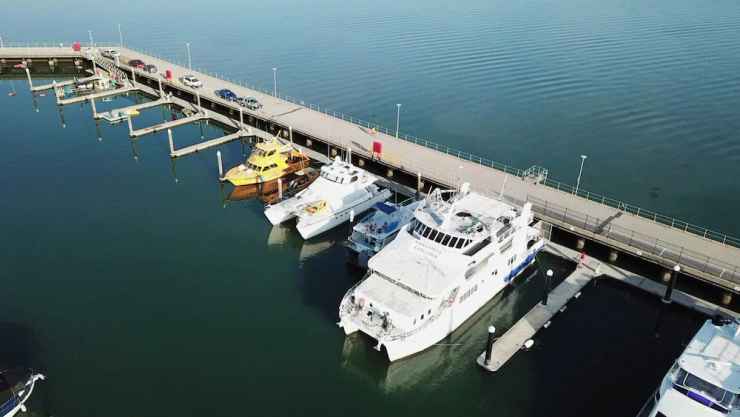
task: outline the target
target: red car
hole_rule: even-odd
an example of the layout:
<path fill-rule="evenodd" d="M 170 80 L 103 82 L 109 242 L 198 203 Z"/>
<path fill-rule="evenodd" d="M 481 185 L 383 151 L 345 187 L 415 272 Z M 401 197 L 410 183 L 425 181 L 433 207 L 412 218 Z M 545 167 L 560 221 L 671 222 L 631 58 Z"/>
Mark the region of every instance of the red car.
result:
<path fill-rule="evenodd" d="M 145 67 L 145 63 L 142 61 L 138 59 L 134 59 L 129 61 L 129 66 L 140 69 L 142 69 Z"/>

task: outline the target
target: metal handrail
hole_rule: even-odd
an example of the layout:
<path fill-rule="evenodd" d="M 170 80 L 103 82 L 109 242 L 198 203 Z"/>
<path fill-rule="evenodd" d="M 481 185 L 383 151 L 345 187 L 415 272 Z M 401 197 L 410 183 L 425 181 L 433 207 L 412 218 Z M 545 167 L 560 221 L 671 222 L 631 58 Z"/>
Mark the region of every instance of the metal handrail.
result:
<path fill-rule="evenodd" d="M 740 290 L 740 264 L 731 264 L 703 254 L 633 230 L 612 224 L 605 225 L 603 219 L 576 211 L 529 195 L 526 200 L 532 203 L 535 212 L 567 224 L 576 226 L 590 233 L 611 239 L 634 248 L 641 252 L 650 254 L 673 264 L 680 264 L 725 281 L 731 282 L 736 285 L 735 290 Z"/>

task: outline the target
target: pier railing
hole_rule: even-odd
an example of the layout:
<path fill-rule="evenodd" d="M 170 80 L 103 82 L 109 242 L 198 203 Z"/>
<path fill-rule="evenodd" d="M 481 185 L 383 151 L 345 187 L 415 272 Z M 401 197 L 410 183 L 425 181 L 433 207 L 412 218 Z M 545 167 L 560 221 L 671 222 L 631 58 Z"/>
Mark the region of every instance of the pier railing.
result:
<path fill-rule="evenodd" d="M 548 219 L 568 225 L 573 225 L 595 236 L 600 236 L 634 248 L 646 255 L 663 260 L 666 264 L 679 265 L 707 274 L 720 280 L 733 283 L 736 290 L 740 290 L 740 266 L 736 264 L 730 264 L 684 247 L 675 245 L 655 237 L 643 234 L 637 231 L 612 224 L 608 219 L 602 219 L 562 207 L 556 204 L 530 196 L 527 201 L 532 203 L 534 212 Z"/>

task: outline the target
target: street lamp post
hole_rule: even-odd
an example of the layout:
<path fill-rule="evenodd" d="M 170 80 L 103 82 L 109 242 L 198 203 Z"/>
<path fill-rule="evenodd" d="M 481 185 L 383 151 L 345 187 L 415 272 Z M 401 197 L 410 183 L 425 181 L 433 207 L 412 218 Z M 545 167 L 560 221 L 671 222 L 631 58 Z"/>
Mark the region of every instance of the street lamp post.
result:
<path fill-rule="evenodd" d="M 399 136 L 399 129 L 400 117 L 400 113 L 401 103 L 398 103 L 396 104 L 397 108 L 397 119 L 395 137 L 398 138 Z"/>
<path fill-rule="evenodd" d="M 583 170 L 584 163 L 587 158 L 587 155 L 581 155 L 581 161 L 580 168 L 575 189 L 575 194 L 577 195 L 578 194 L 578 190 L 580 186 L 580 183 Z"/>
<path fill-rule="evenodd" d="M 276 98 L 277 96 L 277 67 L 273 67 L 272 69 L 273 71 L 273 75 L 274 85 L 273 94 Z"/>
<path fill-rule="evenodd" d="M 118 26 L 119 42 L 119 45 L 122 49 L 123 45 L 123 39 L 121 25 L 120 23 L 116 26 Z"/>
<path fill-rule="evenodd" d="M 186 44 L 188 63 L 188 67 L 190 71 L 192 71 L 191 52 L 190 48 L 190 44 L 188 41 Z"/>
<path fill-rule="evenodd" d="M 88 30 L 89 35 L 90 47 L 92 48 L 94 45 L 93 35 L 91 30 Z"/>
<path fill-rule="evenodd" d="M 542 303 L 545 307 L 548 303 L 548 299 L 551 285 L 551 281 L 554 273 L 550 268 L 546 272 L 544 291 Z"/>

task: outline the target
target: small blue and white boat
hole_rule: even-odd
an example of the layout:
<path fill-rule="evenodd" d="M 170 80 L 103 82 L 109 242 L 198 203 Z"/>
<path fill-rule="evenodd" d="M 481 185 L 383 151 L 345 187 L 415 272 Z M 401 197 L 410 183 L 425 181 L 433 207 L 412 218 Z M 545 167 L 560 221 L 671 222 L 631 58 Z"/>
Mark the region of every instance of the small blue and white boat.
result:
<path fill-rule="evenodd" d="M 350 262 L 365 269 L 369 259 L 376 254 L 394 239 L 403 226 L 409 223 L 414 217 L 414 212 L 421 202 L 409 199 L 399 203 L 379 202 L 372 207 L 358 222 L 353 228 L 352 233 L 349 237 L 346 244 Z"/>
<path fill-rule="evenodd" d="M 44 380 L 45 376 L 39 373 L 17 371 L 2 371 L 0 374 L 0 417 L 13 417 L 20 411 L 26 412 L 25 403 L 30 397 L 38 380 Z"/>

